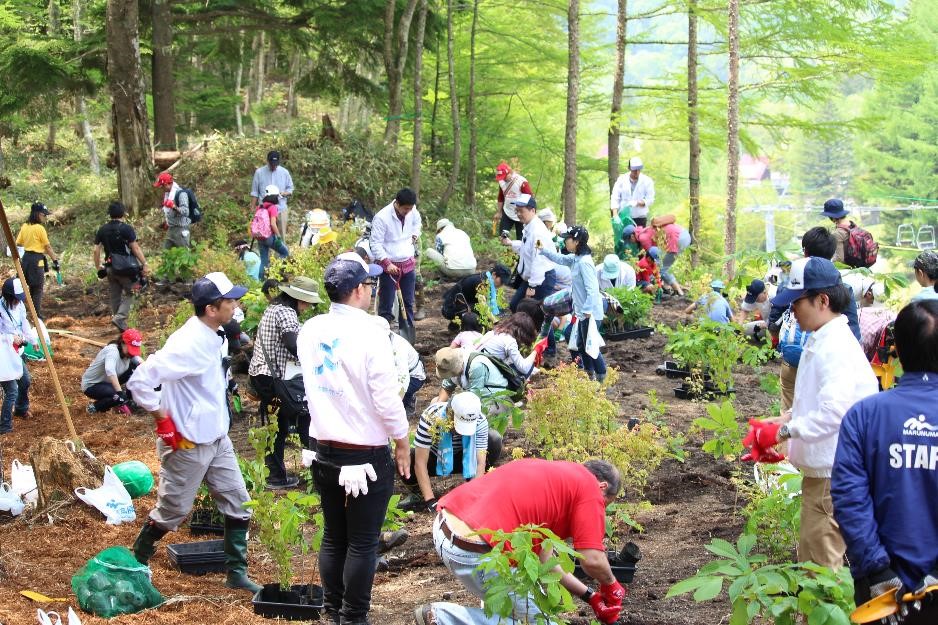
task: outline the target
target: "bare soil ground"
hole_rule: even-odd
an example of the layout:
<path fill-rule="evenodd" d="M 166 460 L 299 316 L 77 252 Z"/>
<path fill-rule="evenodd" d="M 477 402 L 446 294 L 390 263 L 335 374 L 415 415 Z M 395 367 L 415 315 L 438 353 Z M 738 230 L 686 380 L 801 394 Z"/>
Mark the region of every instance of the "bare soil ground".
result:
<path fill-rule="evenodd" d="M 652 475 L 646 495 L 653 507 L 638 517 L 646 532 L 629 537 L 640 545 L 643 555 L 620 622 L 635 625 L 714 625 L 727 619 L 728 606 L 719 600 L 700 605 L 687 598 L 663 599 L 670 584 L 692 574 L 711 557 L 702 547 L 716 536 L 734 540 L 741 527 L 736 492 L 729 479 L 731 466 L 699 452 L 700 439 L 689 437 L 686 462 L 667 461 Z M 71 575 L 102 548 L 131 544 L 156 497 L 152 494 L 136 500 L 138 522 L 115 527 L 105 525 L 101 514 L 78 501 L 0 524 L 0 623 L 7 625 L 34 623 L 36 606 L 65 613 L 68 604 L 78 607 L 70 586 Z M 413 608 L 421 603 L 445 599 L 470 604 L 476 601 L 456 586 L 432 549 L 429 515 L 421 514 L 408 521 L 409 541 L 391 555 L 392 572 L 378 574 L 373 595 L 372 622 L 399 625 L 413 622 Z M 55 363 L 79 436 L 98 457 L 110 464 L 136 458 L 158 472 L 151 420 L 143 415 L 86 414 L 87 401 L 79 389 L 81 375 L 99 348 L 64 337 L 55 337 Z M 112 623 L 154 624 L 158 623 L 257 624 L 270 622 L 252 613 L 249 595 L 224 589 L 222 574 L 190 577 L 170 568 L 165 548 L 160 549 L 152 562 L 154 584 L 171 602 L 157 609 L 113 619 Z M 621 407 L 622 418 L 639 417 L 651 388 L 669 405 L 664 419 L 674 432 L 686 432 L 692 420 L 703 413 L 703 404 L 673 398 L 674 381 L 655 375 L 655 367 L 664 361 L 664 337 L 655 333 L 650 338 L 608 344 L 607 361 L 622 372 L 612 394 Z M 49 326 L 66 329 L 102 342 L 114 338 L 102 283 L 89 288 L 69 284 L 47 290 L 46 307 Z M 27 459 L 29 447 L 44 434 L 67 438 L 67 429 L 44 363 L 32 363 L 32 419 L 15 419 L 14 432 L 0 438 L 4 466 L 8 471 L 12 458 Z M 445 321 L 439 317 L 438 303 L 442 285 L 428 293 L 427 319 L 418 323 L 418 346 L 431 377 L 417 399 L 420 407 L 439 390 L 432 364 L 432 352 L 449 341 Z M 139 323 L 151 352 L 155 349 L 160 328 L 175 307 L 174 293 L 154 289 L 139 309 Z M 773 398 L 760 389 L 755 373 L 740 371 L 736 378 L 737 408 L 743 418 L 765 414 Z M 258 543 L 251 541 L 251 575 L 260 582 L 273 581 L 276 568 Z M 666 300 L 652 312 L 656 323 L 676 324 L 685 301 Z M 317 579 L 315 556 L 298 559 L 298 582 Z M 65 601 L 39 606 L 17 593 L 28 588 Z M 246 450 L 247 419 L 235 423 L 231 434 L 239 450 Z M 184 528 L 162 540 L 164 544 L 197 540 Z M 584 606 L 570 620 L 586 623 L 592 612 Z M 81 615 L 85 625 L 106 622 L 87 614 Z M 523 443 L 509 432 L 505 447 Z M 246 413 L 255 408 L 247 401 Z M 773 364 L 765 372 L 776 373 Z"/>

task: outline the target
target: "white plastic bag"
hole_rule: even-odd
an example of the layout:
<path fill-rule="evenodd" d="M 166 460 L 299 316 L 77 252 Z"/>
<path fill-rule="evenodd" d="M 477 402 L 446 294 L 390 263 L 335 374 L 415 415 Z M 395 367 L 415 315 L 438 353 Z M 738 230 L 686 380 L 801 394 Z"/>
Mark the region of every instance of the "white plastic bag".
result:
<path fill-rule="evenodd" d="M 23 464 L 15 459 L 12 461 L 11 476 L 11 486 L 14 493 L 20 496 L 27 505 L 34 504 L 38 501 L 38 490 L 33 468 L 30 464 Z"/>
<path fill-rule="evenodd" d="M 130 495 L 120 480 L 113 471 L 111 467 L 106 466 L 102 486 L 96 489 L 76 488 L 75 493 L 79 499 L 96 508 L 106 516 L 108 525 L 118 525 L 124 522 L 133 522 L 136 517 L 134 507 Z"/>
<path fill-rule="evenodd" d="M 53 611 L 46 612 L 41 609 L 37 609 L 37 620 L 40 625 L 61 625 L 61 620 L 57 612 Z"/>
<path fill-rule="evenodd" d="M 25 505 L 19 495 L 13 492 L 10 484 L 3 482 L 0 486 L 0 512 L 7 512 L 14 516 L 22 514 Z"/>

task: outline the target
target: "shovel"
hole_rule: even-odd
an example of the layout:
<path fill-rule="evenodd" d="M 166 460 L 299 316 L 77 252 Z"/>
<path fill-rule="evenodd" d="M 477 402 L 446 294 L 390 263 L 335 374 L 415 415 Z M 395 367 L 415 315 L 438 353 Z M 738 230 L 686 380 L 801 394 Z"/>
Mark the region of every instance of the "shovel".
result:
<path fill-rule="evenodd" d="M 861 624 L 875 622 L 896 614 L 899 608 L 896 598 L 896 590 L 890 590 L 875 597 L 857 607 L 851 614 L 850 618 L 851 622 Z M 932 592 L 938 590 L 938 585 L 929 585 L 920 593 L 905 593 L 902 597 L 902 603 L 910 603 L 919 601 Z"/>
<path fill-rule="evenodd" d="M 400 317 L 405 323 L 401 324 L 399 319 L 399 334 L 408 341 L 411 345 L 415 344 L 416 335 L 413 323 L 408 317 L 402 292 L 400 288 L 400 281 L 394 279 L 399 308 Z"/>

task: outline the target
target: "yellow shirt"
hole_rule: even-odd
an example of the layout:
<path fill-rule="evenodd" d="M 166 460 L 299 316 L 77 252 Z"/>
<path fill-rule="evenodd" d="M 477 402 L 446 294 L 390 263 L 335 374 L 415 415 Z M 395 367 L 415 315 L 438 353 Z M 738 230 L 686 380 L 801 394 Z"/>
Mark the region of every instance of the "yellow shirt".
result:
<path fill-rule="evenodd" d="M 45 253 L 46 247 L 50 245 L 47 233 L 45 227 L 41 224 L 33 224 L 27 223 L 22 226 L 16 238 L 16 244 L 25 248 L 26 251 L 41 253 Z"/>

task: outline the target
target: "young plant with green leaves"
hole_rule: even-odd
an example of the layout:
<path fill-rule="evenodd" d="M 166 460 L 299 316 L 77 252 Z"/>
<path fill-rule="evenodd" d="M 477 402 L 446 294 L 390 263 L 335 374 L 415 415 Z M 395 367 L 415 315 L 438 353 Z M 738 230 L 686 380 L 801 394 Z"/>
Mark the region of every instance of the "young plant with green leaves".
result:
<path fill-rule="evenodd" d="M 735 459 L 744 449 L 741 441 L 744 435 L 742 424 L 738 423 L 736 410 L 728 399 L 720 403 L 710 403 L 706 405 L 706 416 L 694 419 L 692 423 L 692 431 L 697 431 L 709 433 L 711 437 L 702 446 L 703 451 L 709 453 L 716 459 Z"/>
<path fill-rule="evenodd" d="M 853 606 L 853 583 L 848 569 L 844 567 L 836 571 L 809 562 L 801 563 L 766 564 L 767 556 L 752 552 L 757 540 L 752 534 L 742 534 L 734 545 L 722 539 L 715 538 L 705 548 L 721 559 L 708 563 L 693 576 L 674 584 L 667 593 L 668 598 L 691 593 L 696 602 L 709 601 L 717 597 L 725 586 L 732 608 L 729 625 L 747 625 L 757 620 L 782 625 L 795 625 L 804 621 L 812 625 L 848 625 Z"/>
<path fill-rule="evenodd" d="M 616 299 L 619 305 L 619 310 L 615 311 L 610 308 L 605 323 L 613 333 L 645 326 L 648 322 L 648 316 L 653 306 L 654 300 L 653 295 L 645 293 L 641 289 L 616 287 L 606 290 L 608 294 Z"/>
<path fill-rule="evenodd" d="M 791 561 L 794 556 L 800 529 L 802 475 L 796 471 L 780 471 L 776 465 L 757 464 L 755 469 L 758 473 L 759 479 L 755 482 L 734 477 L 733 481 L 737 486 L 738 493 L 748 502 L 741 512 L 746 521 L 744 532 L 757 536 L 759 549 L 767 554 L 770 562 L 777 563 Z"/>
<path fill-rule="evenodd" d="M 160 256 L 160 261 L 155 273 L 157 278 L 168 281 L 188 282 L 195 277 L 200 254 L 202 250 L 202 245 L 196 245 L 191 248 L 176 247 L 164 250 Z"/>
<path fill-rule="evenodd" d="M 485 588 L 484 609 L 487 616 L 498 616 L 502 618 L 514 618 L 517 622 L 543 625 L 565 622 L 558 616 L 574 609 L 571 594 L 559 583 L 563 573 L 571 573 L 574 567 L 573 558 L 580 556 L 568 544 L 547 528 L 533 525 L 526 525 L 509 532 L 503 531 L 479 530 L 479 534 L 491 534 L 492 550 L 482 557 L 478 570 L 484 574 L 483 584 Z M 541 560 L 542 554 L 547 554 L 545 560 Z M 538 551 L 533 547 L 538 544 Z"/>
<path fill-rule="evenodd" d="M 487 415 L 490 427 L 504 435 L 510 423 L 513 428 L 520 428 L 525 419 L 525 413 L 517 404 L 514 391 L 508 390 L 503 390 L 480 396 L 483 412 Z"/>

